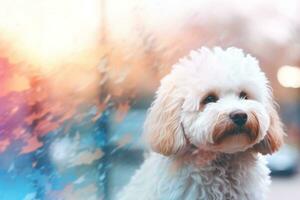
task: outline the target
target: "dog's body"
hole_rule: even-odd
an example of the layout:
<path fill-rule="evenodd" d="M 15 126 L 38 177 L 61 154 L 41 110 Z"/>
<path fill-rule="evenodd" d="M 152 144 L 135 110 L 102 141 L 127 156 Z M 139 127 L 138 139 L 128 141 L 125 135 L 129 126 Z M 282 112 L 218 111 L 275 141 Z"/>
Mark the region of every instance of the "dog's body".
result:
<path fill-rule="evenodd" d="M 261 154 L 271 154 L 279 149 L 283 142 L 283 129 L 275 108 L 271 91 L 264 73 L 260 69 L 257 61 L 249 55 L 245 55 L 241 50 L 234 48 L 224 50 L 217 48 L 210 50 L 203 48 L 197 51 L 193 51 L 188 58 L 182 59 L 173 68 L 172 72 L 163 79 L 157 93 L 156 98 L 149 111 L 145 124 L 145 134 L 153 151 L 131 181 L 119 195 L 119 200 L 131 200 L 135 199 L 150 200 L 242 200 L 264 200 L 270 180 L 269 172 Z"/>
<path fill-rule="evenodd" d="M 242 153 L 231 155 L 220 155 L 218 159 L 214 160 L 210 164 L 203 167 L 198 167 L 190 163 L 185 163 L 181 166 L 177 168 L 176 163 L 176 158 L 166 157 L 153 152 L 134 176 L 129 184 L 121 194 L 119 200 L 131 200 L 135 199 L 148 200 L 260 200 L 264 199 L 268 187 L 270 183 L 269 172 L 262 157 L 253 154 L 249 152 L 242 152 Z"/>

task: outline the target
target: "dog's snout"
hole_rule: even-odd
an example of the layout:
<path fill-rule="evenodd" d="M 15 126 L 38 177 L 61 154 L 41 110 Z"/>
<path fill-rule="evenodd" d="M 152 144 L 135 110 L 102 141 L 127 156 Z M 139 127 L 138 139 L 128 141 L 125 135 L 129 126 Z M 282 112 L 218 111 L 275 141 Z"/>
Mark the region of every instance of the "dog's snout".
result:
<path fill-rule="evenodd" d="M 246 122 L 248 117 L 246 113 L 244 111 L 238 110 L 236 111 L 235 111 L 229 114 L 230 119 L 238 126 L 243 126 Z"/>

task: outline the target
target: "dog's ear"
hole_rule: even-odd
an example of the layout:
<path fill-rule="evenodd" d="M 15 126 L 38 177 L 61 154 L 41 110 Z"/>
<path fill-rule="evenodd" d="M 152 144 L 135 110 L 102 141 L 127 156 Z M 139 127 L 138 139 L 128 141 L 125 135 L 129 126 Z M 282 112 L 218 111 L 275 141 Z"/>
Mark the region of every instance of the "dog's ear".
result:
<path fill-rule="evenodd" d="M 156 94 L 156 98 L 148 112 L 148 114 L 145 123 L 144 129 L 146 137 L 151 147 L 154 151 L 167 156 L 179 152 L 186 145 L 186 141 L 180 123 L 181 123 L 180 118 L 181 108 L 183 101 L 176 93 L 176 89 L 175 84 L 171 77 L 167 76 L 162 80 L 161 85 Z"/>
<path fill-rule="evenodd" d="M 282 145 L 283 143 L 283 138 L 285 135 L 282 123 L 276 110 L 274 105 L 270 104 L 272 105 L 267 109 L 269 109 L 270 121 L 270 125 L 266 135 L 262 141 L 255 145 L 254 146 L 254 150 L 263 154 L 263 155 L 275 153 Z"/>

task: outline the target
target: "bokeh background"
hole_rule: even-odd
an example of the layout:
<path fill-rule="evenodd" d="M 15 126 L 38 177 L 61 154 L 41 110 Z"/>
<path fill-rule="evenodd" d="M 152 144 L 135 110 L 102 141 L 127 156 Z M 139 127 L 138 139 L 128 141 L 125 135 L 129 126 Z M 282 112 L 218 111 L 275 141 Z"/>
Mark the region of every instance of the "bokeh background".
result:
<path fill-rule="evenodd" d="M 299 199 L 300 176 L 298 172 L 299 160 L 300 128 L 300 2 L 296 0 L 255 0 L 249 1 L 181 0 L 45 0 L 0 0 L 0 200 L 100 200 L 114 200 L 118 191 L 126 184 L 134 172 L 142 162 L 147 151 L 142 136 L 142 127 L 146 112 L 152 100 L 160 79 L 169 71 L 172 64 L 191 50 L 204 46 L 238 47 L 258 58 L 261 66 L 270 80 L 287 131 L 286 144 L 280 152 L 268 158 L 273 180 L 268 200 Z"/>

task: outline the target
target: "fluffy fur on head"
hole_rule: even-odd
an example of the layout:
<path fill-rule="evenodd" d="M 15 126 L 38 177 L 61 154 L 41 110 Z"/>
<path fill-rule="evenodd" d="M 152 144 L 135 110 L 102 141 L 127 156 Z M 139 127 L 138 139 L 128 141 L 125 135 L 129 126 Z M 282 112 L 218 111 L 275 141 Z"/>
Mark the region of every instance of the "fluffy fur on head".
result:
<path fill-rule="evenodd" d="M 171 73 L 161 81 L 161 85 L 156 94 L 156 98 L 149 112 L 145 125 L 145 131 L 152 148 L 156 152 L 166 155 L 175 154 L 184 150 L 188 143 L 190 143 L 201 149 L 218 152 L 233 153 L 246 150 L 253 147 L 256 150 L 264 154 L 271 154 L 281 146 L 283 134 L 281 123 L 274 107 L 274 103 L 268 81 L 265 75 L 261 70 L 256 59 L 249 55 L 245 55 L 242 50 L 235 48 L 229 48 L 225 51 L 218 47 L 211 50 L 205 48 L 196 51 L 192 51 L 188 57 L 180 60 L 173 68 Z M 238 127 L 229 116 L 235 112 L 240 112 L 245 114 L 247 118 L 245 125 Z"/>
<path fill-rule="evenodd" d="M 156 97 L 148 113 L 145 124 L 145 133 L 153 151 L 139 170 L 133 177 L 130 182 L 120 194 L 119 199 L 124 200 L 140 199 L 149 200 L 216 200 L 228 199 L 239 200 L 263 200 L 269 183 L 269 172 L 262 157 L 258 152 L 265 154 L 271 154 L 279 149 L 283 142 L 283 134 L 282 125 L 275 108 L 271 90 L 267 78 L 260 68 L 257 60 L 249 55 L 245 55 L 242 50 L 235 48 L 229 48 L 225 50 L 218 48 L 211 50 L 202 47 L 199 51 L 192 51 L 189 56 L 180 60 L 173 68 L 171 72 L 161 81 L 161 85 L 157 92 Z"/>

